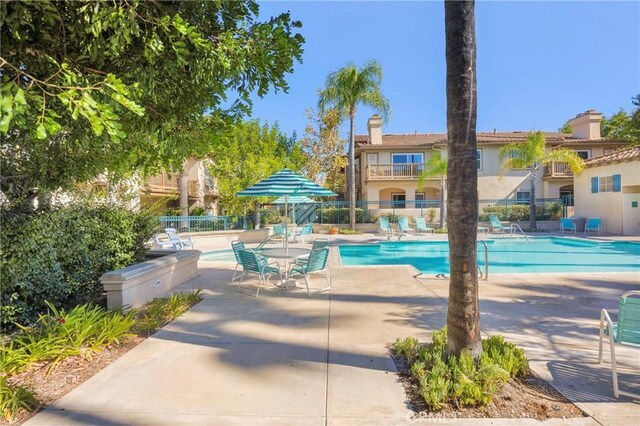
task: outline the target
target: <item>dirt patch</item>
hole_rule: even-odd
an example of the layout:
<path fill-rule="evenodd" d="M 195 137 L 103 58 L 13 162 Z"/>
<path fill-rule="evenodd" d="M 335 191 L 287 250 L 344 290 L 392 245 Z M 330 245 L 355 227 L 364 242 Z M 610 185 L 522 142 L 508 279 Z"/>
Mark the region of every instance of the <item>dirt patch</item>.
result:
<path fill-rule="evenodd" d="M 450 404 L 445 405 L 441 411 L 430 411 L 419 393 L 419 384 L 410 374 L 404 360 L 392 355 L 400 378 L 402 382 L 408 399 L 407 404 L 415 413 L 414 419 L 422 419 L 437 418 L 441 419 L 454 418 L 530 418 L 540 420 L 551 418 L 571 418 L 588 416 L 582 410 L 572 403 L 545 381 L 536 376 L 530 369 L 525 378 L 512 380 L 506 383 L 501 390 L 495 394 L 491 403 L 482 407 L 460 407 Z"/>
<path fill-rule="evenodd" d="M 79 357 L 69 357 L 62 361 L 53 372 L 48 373 L 50 363 L 38 363 L 31 366 L 25 371 L 8 379 L 10 384 L 22 386 L 35 392 L 39 405 L 33 412 L 21 412 L 10 424 L 0 417 L 0 425 L 20 425 L 36 414 L 46 406 L 62 397 L 123 355 L 145 339 L 139 336 L 133 336 L 120 345 L 112 345 L 97 353 L 85 358 Z"/>

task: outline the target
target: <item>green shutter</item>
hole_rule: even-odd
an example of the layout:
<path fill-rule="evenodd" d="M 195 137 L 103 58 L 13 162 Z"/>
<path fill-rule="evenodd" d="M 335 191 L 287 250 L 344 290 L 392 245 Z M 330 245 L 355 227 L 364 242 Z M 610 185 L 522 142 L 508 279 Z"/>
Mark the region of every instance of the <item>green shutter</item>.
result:
<path fill-rule="evenodd" d="M 591 193 L 598 193 L 599 180 L 598 177 L 592 177 L 591 180 Z"/>
<path fill-rule="evenodd" d="M 617 174 L 612 176 L 612 188 L 613 192 L 620 192 L 621 190 L 621 175 L 619 174 Z"/>

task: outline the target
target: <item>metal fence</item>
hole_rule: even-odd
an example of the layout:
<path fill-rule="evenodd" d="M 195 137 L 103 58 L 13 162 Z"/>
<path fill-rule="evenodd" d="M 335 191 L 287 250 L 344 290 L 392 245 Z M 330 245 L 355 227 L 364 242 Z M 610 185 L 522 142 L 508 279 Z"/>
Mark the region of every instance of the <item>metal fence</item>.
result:
<path fill-rule="evenodd" d="M 235 230 L 241 230 L 246 229 L 246 216 L 236 215 L 234 216 L 161 216 L 158 218 L 162 228 L 173 228 L 180 232 L 201 232 L 212 231 Z"/>

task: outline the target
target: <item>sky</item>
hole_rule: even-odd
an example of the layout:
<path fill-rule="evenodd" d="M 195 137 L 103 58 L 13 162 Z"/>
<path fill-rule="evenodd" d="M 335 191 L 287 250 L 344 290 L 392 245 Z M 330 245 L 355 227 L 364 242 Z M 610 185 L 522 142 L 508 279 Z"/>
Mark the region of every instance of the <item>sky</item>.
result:
<path fill-rule="evenodd" d="M 631 98 L 640 93 L 640 1 L 613 2 L 575 1 L 552 2 L 494 1 L 476 1 L 476 14 L 478 105 L 477 131 L 543 130 L 555 131 L 570 118 L 589 109 L 594 109 L 608 116 L 623 108 L 629 112 L 632 108 Z M 317 90 L 324 86 L 328 74 L 351 62 L 361 66 L 372 58 L 380 62 L 384 71 L 382 90 L 391 105 L 390 119 L 383 125 L 383 133 L 446 132 L 445 52 L 444 7 L 442 1 L 413 1 L 399 2 L 377 1 L 260 1 L 261 20 L 290 10 L 293 19 L 303 22 L 300 32 L 305 38 L 303 61 L 287 78 L 290 88 L 288 92 L 270 93 L 262 98 L 255 96 L 252 117 L 271 123 L 277 122 L 283 132 L 302 136 L 307 123 L 304 111 L 318 104 Z M 360 106 L 356 119 L 356 134 L 366 133 L 366 121 L 375 111 Z M 345 138 L 349 127 L 345 125 L 343 131 Z"/>

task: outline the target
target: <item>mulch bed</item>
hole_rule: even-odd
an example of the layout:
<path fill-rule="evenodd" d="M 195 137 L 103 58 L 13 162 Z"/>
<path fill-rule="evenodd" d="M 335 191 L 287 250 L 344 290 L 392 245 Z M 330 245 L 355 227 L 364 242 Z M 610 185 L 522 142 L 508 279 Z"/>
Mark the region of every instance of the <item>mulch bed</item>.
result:
<path fill-rule="evenodd" d="M 408 406 L 415 412 L 414 419 L 479 418 L 529 418 L 541 420 L 552 418 L 565 418 L 584 417 L 589 416 L 571 402 L 545 381 L 537 376 L 530 370 L 525 378 L 512 380 L 506 383 L 500 391 L 496 392 L 491 403 L 482 407 L 460 407 L 450 404 L 445 405 L 441 411 L 430 411 L 419 393 L 419 384 L 410 374 L 404 360 L 396 357 L 392 354 L 393 358 L 408 399 Z"/>

